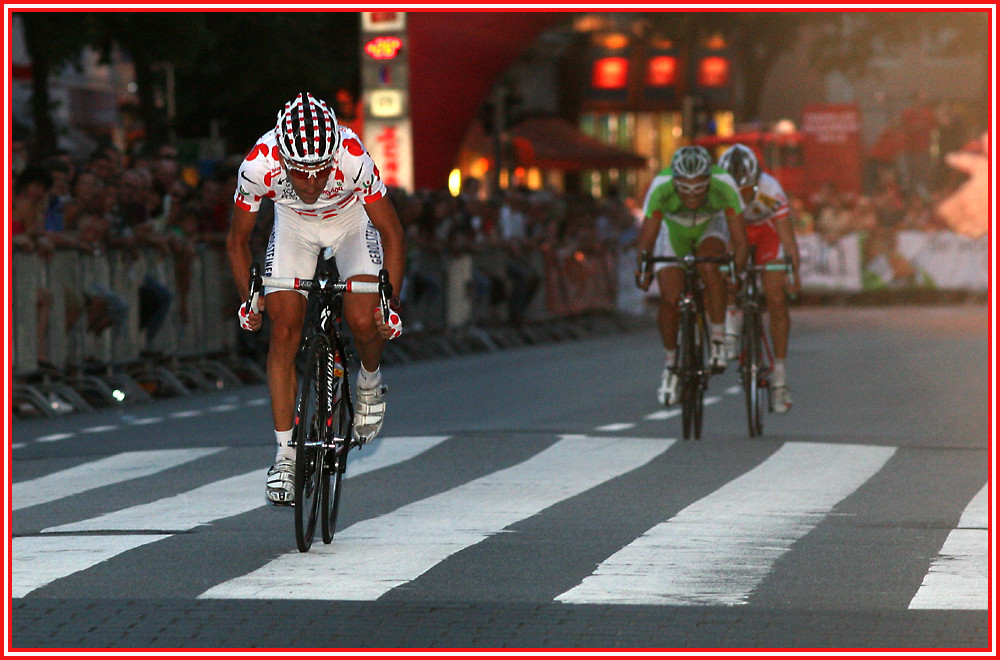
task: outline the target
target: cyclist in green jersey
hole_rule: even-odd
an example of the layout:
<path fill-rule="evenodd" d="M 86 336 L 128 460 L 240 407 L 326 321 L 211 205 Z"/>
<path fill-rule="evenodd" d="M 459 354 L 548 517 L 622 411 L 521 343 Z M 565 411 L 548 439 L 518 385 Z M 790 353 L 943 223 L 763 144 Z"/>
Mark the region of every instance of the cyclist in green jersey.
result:
<path fill-rule="evenodd" d="M 741 272 L 746 264 L 748 247 L 743 218 L 744 204 L 734 180 L 724 169 L 713 165 L 713 159 L 705 147 L 685 146 L 674 152 L 670 167 L 653 179 L 644 203 L 644 216 L 638 241 L 639 254 L 650 253 L 654 256 L 685 256 L 692 253 L 699 257 L 722 256 L 731 244 L 737 271 Z M 673 369 L 676 361 L 679 317 L 677 304 L 683 287 L 683 273 L 678 265 L 662 263 L 638 285 L 647 291 L 655 275 L 660 291 L 657 321 L 666 356 L 658 398 L 662 405 L 671 405 L 679 400 L 679 380 Z M 717 264 L 699 264 L 699 273 L 705 284 L 705 302 L 711 341 L 710 359 L 713 370 L 719 373 L 725 369 L 724 326 L 726 299 L 726 284 Z"/>

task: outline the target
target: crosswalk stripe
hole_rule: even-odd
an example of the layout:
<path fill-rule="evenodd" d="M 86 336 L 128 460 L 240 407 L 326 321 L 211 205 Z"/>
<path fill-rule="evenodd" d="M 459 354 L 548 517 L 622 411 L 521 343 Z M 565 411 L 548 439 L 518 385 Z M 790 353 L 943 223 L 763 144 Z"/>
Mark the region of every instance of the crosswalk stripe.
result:
<path fill-rule="evenodd" d="M 81 521 L 44 529 L 42 533 L 121 530 L 186 531 L 216 520 L 241 514 L 266 505 L 263 489 L 264 468 L 218 481 L 177 495 Z M 420 437 L 384 439 L 368 453 L 369 448 L 354 453 L 359 457 L 348 462 L 347 478 L 407 460 L 446 440 L 447 436 Z"/>
<path fill-rule="evenodd" d="M 571 436 L 563 439 L 523 462 L 375 518 L 362 521 L 338 532 L 332 545 L 315 544 L 308 554 L 288 553 L 253 572 L 216 586 L 202 594 L 201 598 L 277 598 L 372 600 L 424 573 L 445 558 L 555 504 L 648 463 L 673 444 L 660 440 Z"/>
<path fill-rule="evenodd" d="M 764 579 L 777 559 L 791 548 L 793 543 L 814 528 L 833 507 L 877 472 L 894 453 L 895 448 L 819 443 L 787 444 L 752 470 L 678 512 L 672 519 L 657 525 L 607 559 L 581 583 L 556 598 L 561 602 L 678 605 L 737 605 L 746 603 L 753 589 Z"/>
<path fill-rule="evenodd" d="M 39 537 L 17 537 L 13 539 L 11 567 L 11 590 L 13 598 L 20 598 L 54 580 L 82 570 L 136 547 L 162 539 L 163 535 L 95 536 L 66 538 L 61 536 Z"/>
<path fill-rule="evenodd" d="M 989 604 L 988 583 L 988 516 L 987 512 L 988 486 L 984 484 L 965 509 L 956 528 L 950 532 L 937 557 L 932 563 L 920 587 L 909 605 L 910 609 L 955 609 L 986 610 Z"/>
<path fill-rule="evenodd" d="M 222 447 L 179 449 L 126 452 L 33 479 L 13 484 L 13 510 L 53 501 L 100 487 L 147 476 L 220 451 Z"/>
<path fill-rule="evenodd" d="M 226 479 L 171 497 L 75 523 L 49 528 L 42 533 L 63 532 L 82 532 L 102 530 L 129 531 L 158 530 L 181 531 L 266 505 L 263 494 L 262 469 Z M 97 536 L 57 535 L 14 538 L 13 588 L 14 597 L 21 597 L 53 580 L 67 576 L 144 544 L 167 538 L 170 534 L 131 534 L 123 535 L 102 534 Z M 363 450 L 368 452 L 349 464 L 347 477 L 355 476 L 410 459 L 446 440 L 448 436 L 388 438 Z"/>

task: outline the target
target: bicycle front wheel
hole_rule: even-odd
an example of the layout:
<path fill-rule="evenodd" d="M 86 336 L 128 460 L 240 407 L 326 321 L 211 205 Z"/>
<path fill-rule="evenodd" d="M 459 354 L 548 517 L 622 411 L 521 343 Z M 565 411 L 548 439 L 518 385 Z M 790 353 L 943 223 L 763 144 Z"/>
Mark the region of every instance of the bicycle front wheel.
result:
<path fill-rule="evenodd" d="M 336 527 L 340 501 L 342 484 L 351 440 L 352 423 L 351 405 L 347 372 L 341 369 L 339 375 L 335 369 L 334 390 L 331 419 L 333 423 L 332 439 L 335 446 L 326 452 L 326 466 L 322 483 L 322 505 L 323 513 L 321 526 L 323 542 L 327 544 L 332 542 Z"/>
<path fill-rule="evenodd" d="M 681 392 L 681 410 L 683 439 L 690 439 L 694 433 L 695 427 L 696 402 L 699 396 L 699 374 L 697 324 L 695 312 L 690 309 L 682 309 L 680 316 L 680 350 L 679 369 Z"/>
<path fill-rule="evenodd" d="M 708 342 L 707 331 L 703 319 L 700 315 L 695 329 L 694 362 L 696 369 L 695 385 L 692 397 L 692 422 L 694 439 L 700 439 L 702 434 L 705 389 L 707 389 L 708 371 L 704 368 L 705 362 L 705 348 Z"/>
<path fill-rule="evenodd" d="M 306 367 L 300 382 L 296 410 L 296 418 L 293 432 L 296 448 L 294 491 L 295 529 L 297 547 L 300 552 L 307 552 L 311 546 L 321 505 L 321 485 L 324 480 L 325 463 L 324 456 L 324 445 L 328 431 L 327 423 L 329 407 L 328 376 L 332 367 L 332 356 L 328 339 L 321 334 L 310 337 L 306 346 Z"/>

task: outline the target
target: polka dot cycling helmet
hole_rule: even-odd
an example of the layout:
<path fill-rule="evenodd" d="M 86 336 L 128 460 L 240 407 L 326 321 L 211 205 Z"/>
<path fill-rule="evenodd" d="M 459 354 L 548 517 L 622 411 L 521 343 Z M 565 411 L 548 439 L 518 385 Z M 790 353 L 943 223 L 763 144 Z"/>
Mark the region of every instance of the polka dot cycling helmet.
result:
<path fill-rule="evenodd" d="M 324 101 L 317 99 L 306 91 L 287 103 L 277 116 L 276 134 L 279 151 L 289 166 L 312 169 L 325 166 L 332 160 L 340 145 L 340 136 L 339 127 L 334 113 Z"/>

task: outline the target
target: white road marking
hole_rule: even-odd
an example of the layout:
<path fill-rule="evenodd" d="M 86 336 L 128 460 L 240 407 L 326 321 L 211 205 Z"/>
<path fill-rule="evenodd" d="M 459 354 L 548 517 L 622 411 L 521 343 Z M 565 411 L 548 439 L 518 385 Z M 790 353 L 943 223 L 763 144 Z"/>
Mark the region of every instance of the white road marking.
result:
<path fill-rule="evenodd" d="M 59 433 L 55 434 L 52 434 L 36 438 L 36 442 L 52 442 L 70 438 L 74 437 L 76 433 Z"/>
<path fill-rule="evenodd" d="M 738 394 L 742 392 L 742 388 L 739 386 L 731 386 L 725 390 L 725 394 L 729 395 L 733 395 Z"/>
<path fill-rule="evenodd" d="M 988 582 L 988 544 L 989 536 L 987 506 L 989 484 L 985 484 L 966 507 L 956 528 L 950 532 L 917 592 L 909 604 L 910 609 L 954 609 L 987 610 L 989 605 Z"/>
<path fill-rule="evenodd" d="M 93 427 L 85 428 L 80 431 L 83 433 L 99 433 L 111 431 L 119 429 L 120 427 L 116 425 L 103 425 Z"/>
<path fill-rule="evenodd" d="M 15 537 L 12 543 L 12 576 L 11 589 L 13 598 L 23 597 L 32 591 L 55 580 L 88 568 L 128 550 L 166 537 L 162 535 L 138 535 L 116 536 L 103 535 L 86 537 Z"/>
<path fill-rule="evenodd" d="M 80 521 L 44 529 L 42 533 L 63 532 L 85 532 L 110 530 L 151 531 L 184 531 L 268 505 L 265 500 L 263 485 L 267 465 L 260 469 L 214 482 L 177 495 Z M 352 453 L 345 476 L 351 477 L 407 460 L 446 440 L 447 436 L 405 438 L 386 438 L 370 453 L 367 448 Z M 360 454 L 366 454 L 354 460 Z"/>
<path fill-rule="evenodd" d="M 16 510 L 52 501 L 100 487 L 150 475 L 222 450 L 222 447 L 142 451 L 122 453 L 33 479 L 13 484 L 12 508 Z"/>
<path fill-rule="evenodd" d="M 662 420 L 677 416 L 681 414 L 681 408 L 673 408 L 675 409 L 661 410 L 645 416 L 644 419 L 649 420 Z"/>
<path fill-rule="evenodd" d="M 612 432 L 630 429 L 635 427 L 637 425 L 633 423 L 615 423 L 597 427 L 596 431 L 608 432 Z"/>
<path fill-rule="evenodd" d="M 170 418 L 178 419 L 189 418 L 199 416 L 204 414 L 204 411 L 200 410 L 187 410 L 183 411 L 179 411 L 168 414 Z"/>
<path fill-rule="evenodd" d="M 145 418 L 138 418 L 129 420 L 129 424 L 138 426 L 143 425 L 147 425 L 157 423 L 164 421 L 164 417 L 149 417 Z"/>
<path fill-rule="evenodd" d="M 253 572 L 216 586 L 202 594 L 200 598 L 267 598 L 371 600 L 415 578 L 453 554 L 502 531 L 506 527 L 599 484 L 648 463 L 673 444 L 660 440 L 573 436 L 562 438 L 559 442 L 519 464 L 369 520 L 362 521 L 339 532 L 333 545 L 314 545 L 309 553 L 288 553 Z"/>
<path fill-rule="evenodd" d="M 237 404 L 223 404 L 219 405 L 213 406 L 208 409 L 212 412 L 225 412 L 235 410 L 239 407 Z"/>
<path fill-rule="evenodd" d="M 596 603 L 682 605 L 744 605 L 755 587 L 764 579 L 777 559 L 789 550 L 793 543 L 814 528 L 836 505 L 878 471 L 893 454 L 895 448 L 837 444 L 802 443 L 787 444 L 760 465 L 679 512 L 669 520 L 655 526 L 603 562 L 594 573 L 556 599 L 568 603 Z"/>

